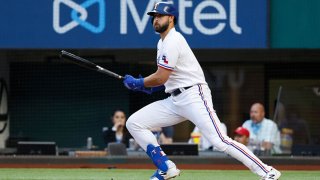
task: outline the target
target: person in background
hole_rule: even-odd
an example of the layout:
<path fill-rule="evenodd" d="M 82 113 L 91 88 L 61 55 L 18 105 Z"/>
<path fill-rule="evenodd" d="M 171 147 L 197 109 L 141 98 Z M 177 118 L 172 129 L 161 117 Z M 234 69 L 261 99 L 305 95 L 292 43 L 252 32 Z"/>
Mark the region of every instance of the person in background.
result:
<path fill-rule="evenodd" d="M 173 142 L 173 138 L 174 130 L 173 126 L 166 126 L 168 127 L 163 127 L 162 129 L 162 133 L 160 135 L 160 144 L 171 144 Z"/>
<path fill-rule="evenodd" d="M 113 126 L 112 128 L 104 127 L 103 130 L 103 138 L 106 145 L 107 145 L 111 142 L 116 142 L 125 144 L 127 148 L 129 145 L 129 140 L 131 136 L 130 135 L 127 130 L 125 126 L 126 120 L 126 116 L 124 111 L 119 109 L 117 110 L 115 110 L 111 118 L 112 120 Z"/>
<path fill-rule="evenodd" d="M 168 127 L 158 128 L 152 128 L 150 129 L 152 133 L 153 133 L 157 140 L 159 144 L 171 144 L 173 141 L 173 135 L 174 131 L 173 126 L 166 126 Z"/>
<path fill-rule="evenodd" d="M 300 110 L 297 106 L 292 104 L 286 105 L 286 107 L 281 103 L 279 103 L 279 108 L 278 113 L 279 115 L 283 114 L 284 118 L 280 119 L 279 117 L 279 126 L 282 131 L 285 135 L 287 130 L 291 131 L 291 135 L 293 139 L 293 144 L 298 145 L 312 144 L 311 136 L 308 123 L 302 118 Z"/>
<path fill-rule="evenodd" d="M 255 103 L 251 106 L 250 113 L 250 119 L 244 122 L 242 126 L 250 131 L 249 149 L 252 149 L 254 153 L 259 155 L 262 154 L 267 155 L 275 153 L 281 153 L 280 146 L 280 133 L 276 124 L 276 123 L 269 119 L 265 118 L 265 111 L 264 106 L 260 103 Z"/>
<path fill-rule="evenodd" d="M 245 145 L 246 146 L 248 146 L 249 142 L 250 133 L 248 129 L 245 128 L 240 126 L 241 127 L 239 127 L 234 131 L 235 135 L 234 136 L 234 140 Z"/>

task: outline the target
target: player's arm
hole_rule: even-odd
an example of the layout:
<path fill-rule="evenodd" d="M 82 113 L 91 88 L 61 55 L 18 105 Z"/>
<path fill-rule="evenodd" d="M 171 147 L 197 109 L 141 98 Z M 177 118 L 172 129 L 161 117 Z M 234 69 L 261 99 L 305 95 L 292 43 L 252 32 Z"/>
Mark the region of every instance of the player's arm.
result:
<path fill-rule="evenodd" d="M 167 48 L 171 50 L 170 52 L 165 52 L 160 59 L 157 64 L 158 68 L 156 72 L 146 77 L 147 78 L 140 77 L 137 79 L 133 77 L 130 75 L 126 75 L 124 78 L 124 84 L 128 89 L 136 91 L 142 91 L 146 93 L 150 94 L 153 92 L 158 91 L 158 87 L 163 85 L 168 79 L 174 69 L 175 66 L 179 56 L 179 52 L 177 48 L 177 46 L 175 46 L 171 45 L 176 43 L 173 43 Z M 151 91 L 147 90 L 144 88 L 151 88 Z"/>
<path fill-rule="evenodd" d="M 147 87 L 155 87 L 163 85 L 168 79 L 172 72 L 172 70 L 166 69 L 159 66 L 156 72 L 144 78 L 144 86 Z"/>

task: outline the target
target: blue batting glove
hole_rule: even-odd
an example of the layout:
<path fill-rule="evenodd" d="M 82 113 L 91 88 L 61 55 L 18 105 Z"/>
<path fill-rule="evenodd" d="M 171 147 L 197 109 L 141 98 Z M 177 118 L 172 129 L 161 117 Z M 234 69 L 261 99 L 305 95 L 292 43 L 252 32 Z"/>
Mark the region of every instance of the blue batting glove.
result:
<path fill-rule="evenodd" d="M 152 93 L 152 89 L 151 88 L 147 88 L 143 87 L 139 89 L 137 89 L 137 91 L 143 92 L 149 95 L 153 94 Z M 143 77 L 140 73 L 138 77 L 140 78 L 144 78 Z"/>
<path fill-rule="evenodd" d="M 125 75 L 123 83 L 124 83 L 124 84 L 128 89 L 136 91 L 141 89 L 144 88 L 144 80 L 143 78 L 139 78 L 137 79 L 130 75 Z"/>

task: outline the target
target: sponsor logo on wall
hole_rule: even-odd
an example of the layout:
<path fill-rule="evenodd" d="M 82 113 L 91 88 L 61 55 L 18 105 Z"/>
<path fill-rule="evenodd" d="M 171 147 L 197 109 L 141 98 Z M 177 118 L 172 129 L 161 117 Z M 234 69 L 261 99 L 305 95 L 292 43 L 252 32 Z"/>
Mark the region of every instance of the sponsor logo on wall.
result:
<path fill-rule="evenodd" d="M 151 22 L 151 18 L 146 13 L 152 10 L 155 4 L 158 0 L 54 0 L 49 3 L 47 1 L 39 0 L 29 1 L 11 0 L 6 2 L 6 6 L 12 8 L 6 8 L 0 5 L 0 17 L 5 17 L 4 22 L 9 22 L 13 25 L 2 27 L 0 35 L 0 48 L 110 48 L 154 48 L 159 37 L 154 31 Z M 178 21 L 175 28 L 184 35 L 192 48 L 267 48 L 267 0 L 262 0 L 170 0 L 179 11 Z"/>

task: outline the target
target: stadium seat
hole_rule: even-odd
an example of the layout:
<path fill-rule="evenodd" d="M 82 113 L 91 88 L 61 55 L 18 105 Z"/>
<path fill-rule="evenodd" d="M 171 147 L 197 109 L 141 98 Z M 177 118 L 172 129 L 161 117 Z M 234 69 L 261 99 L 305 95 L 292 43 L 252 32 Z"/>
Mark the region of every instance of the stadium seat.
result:
<path fill-rule="evenodd" d="M 108 155 L 113 156 L 127 156 L 127 150 L 125 144 L 121 143 L 117 143 L 113 142 L 115 143 L 109 143 L 107 147 L 108 151 Z"/>

